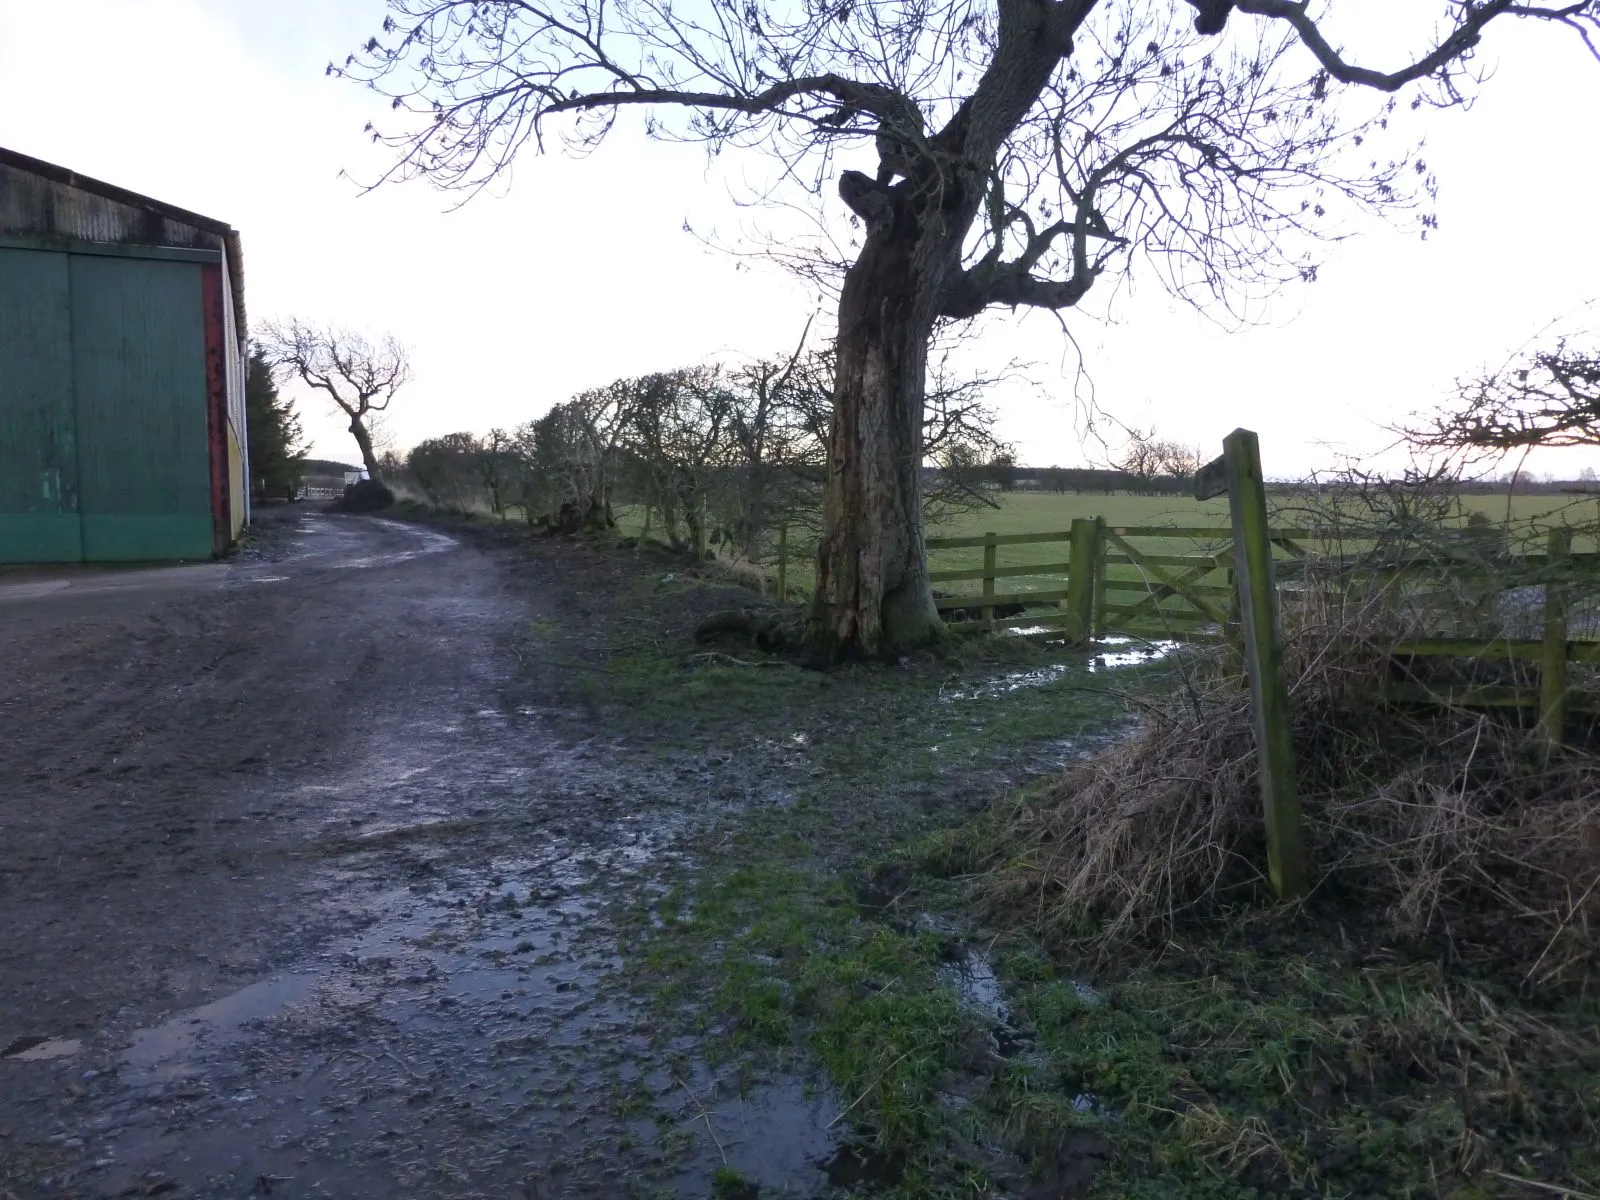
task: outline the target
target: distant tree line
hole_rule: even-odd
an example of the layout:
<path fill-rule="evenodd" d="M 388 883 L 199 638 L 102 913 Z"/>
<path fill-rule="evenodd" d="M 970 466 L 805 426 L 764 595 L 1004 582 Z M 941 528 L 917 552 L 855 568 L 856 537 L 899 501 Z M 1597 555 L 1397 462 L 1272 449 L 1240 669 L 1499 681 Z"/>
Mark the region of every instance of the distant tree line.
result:
<path fill-rule="evenodd" d="M 486 508 L 493 514 L 562 532 L 614 528 L 621 505 L 640 508 L 644 534 L 702 557 L 714 548 L 753 562 L 768 559 L 781 529 L 799 554 L 814 544 L 820 526 L 833 388 L 833 359 L 827 351 L 807 351 L 738 365 L 702 365 L 622 379 L 585 391 L 519 427 L 491 429 L 486 435 L 458 432 L 420 442 L 391 475 L 441 508 L 463 511 Z M 973 505 L 993 505 L 996 476 L 1015 468 L 1011 449 L 995 435 L 995 414 L 984 398 L 992 379 L 955 377 L 942 361 L 934 365 L 923 433 L 930 478 L 923 505 L 930 520 Z"/>

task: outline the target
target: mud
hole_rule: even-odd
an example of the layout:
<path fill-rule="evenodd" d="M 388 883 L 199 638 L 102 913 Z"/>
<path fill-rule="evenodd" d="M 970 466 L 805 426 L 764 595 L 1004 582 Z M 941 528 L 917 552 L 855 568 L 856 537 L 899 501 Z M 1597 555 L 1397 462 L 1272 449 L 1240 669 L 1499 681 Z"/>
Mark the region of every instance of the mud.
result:
<path fill-rule="evenodd" d="M 1064 647 L 965 665 L 934 660 L 821 675 L 772 659 L 767 670 L 699 649 L 693 635 L 709 615 L 749 605 L 750 595 L 681 560 L 477 525 L 444 527 L 285 508 L 265 510 L 246 550 L 229 563 L 163 570 L 0 574 L 0 913 L 0 1200 L 122 1196 L 441 1197 L 823 1197 L 891 1188 L 909 1168 L 904 1153 L 880 1151 L 802 1054 L 723 1055 L 710 998 L 667 999 L 642 947 L 659 899 L 690 882 L 742 823 L 805 846 L 805 854 L 848 876 L 934 818 L 957 823 L 1004 788 L 1086 754 L 1117 727 L 1102 705 L 1067 699 L 1105 690 L 1106 674 L 1165 650 L 1120 645 L 1091 664 Z M 1001 1060 L 1030 1055 L 980 943 L 951 928 L 947 985 L 983 1018 Z M 862 894 L 863 911 L 894 908 L 906 882 L 883 879 Z M 1062 1179 L 1101 1153 L 1097 1144 L 1063 1158 Z M 965 1161 L 1000 1163 L 991 1150 L 967 1147 Z M 953 1080 L 950 1104 L 971 1103 Z"/>
<path fill-rule="evenodd" d="M 0 869 L 0 1196 L 707 1196 L 717 1168 L 737 1169 L 771 1196 L 824 1193 L 844 1134 L 837 1101 L 811 1079 L 729 1077 L 697 1060 L 693 1044 L 662 1040 L 618 956 L 612 910 L 674 851 L 675 834 L 707 804 L 704 770 L 615 753 L 571 693 L 572 662 L 529 660 L 526 633 L 578 601 L 496 548 L 395 521 L 269 510 L 253 550 L 221 569 L 0 580 L 1 721 Z"/>

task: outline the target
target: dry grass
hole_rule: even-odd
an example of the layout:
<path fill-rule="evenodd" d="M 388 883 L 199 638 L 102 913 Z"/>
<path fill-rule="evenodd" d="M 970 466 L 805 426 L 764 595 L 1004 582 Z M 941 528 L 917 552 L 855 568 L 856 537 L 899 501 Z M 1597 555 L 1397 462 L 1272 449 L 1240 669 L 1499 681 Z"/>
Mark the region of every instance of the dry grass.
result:
<path fill-rule="evenodd" d="M 1333 913 L 1350 928 L 1389 942 L 1423 942 L 1448 956 L 1537 987 L 1570 984 L 1591 974 L 1600 958 L 1600 776 L 1594 754 L 1582 745 L 1551 750 L 1530 724 L 1512 715 L 1387 705 L 1380 694 L 1397 669 L 1386 647 L 1415 623 L 1377 600 L 1358 606 L 1298 605 L 1289 616 L 1288 667 L 1304 820 L 1318 883 L 1309 904 Z M 1264 899 L 1264 834 L 1247 693 L 1225 651 L 1193 673 L 1183 697 L 1152 710 L 1137 736 L 1069 770 L 1046 795 L 1023 803 L 1004 818 L 987 898 L 997 913 L 1024 914 L 1055 941 L 1099 944 L 1160 939 Z M 1481 663 L 1447 669 L 1504 679 L 1507 664 Z"/>

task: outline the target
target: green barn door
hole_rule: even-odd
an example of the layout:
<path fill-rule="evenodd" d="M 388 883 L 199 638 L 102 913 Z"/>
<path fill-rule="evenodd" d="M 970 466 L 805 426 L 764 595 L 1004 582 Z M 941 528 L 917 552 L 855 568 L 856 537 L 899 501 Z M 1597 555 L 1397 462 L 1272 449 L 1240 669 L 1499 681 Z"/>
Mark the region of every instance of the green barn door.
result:
<path fill-rule="evenodd" d="M 194 263 L 74 254 L 71 258 L 73 344 L 83 550 L 86 561 L 208 559 L 213 549 L 201 267 Z"/>
<path fill-rule="evenodd" d="M 74 429 L 70 284 L 67 255 L 61 252 L 0 248 L 0 562 L 76 562 L 82 558 Z"/>

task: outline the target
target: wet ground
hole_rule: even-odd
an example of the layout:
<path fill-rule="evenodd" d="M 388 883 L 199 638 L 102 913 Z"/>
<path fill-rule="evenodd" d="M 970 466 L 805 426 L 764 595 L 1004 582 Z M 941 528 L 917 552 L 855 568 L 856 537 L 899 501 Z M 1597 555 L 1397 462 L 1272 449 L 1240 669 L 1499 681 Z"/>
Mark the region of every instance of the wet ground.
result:
<path fill-rule="evenodd" d="M 0 574 L 0 1028 L 0 1200 L 71 1196 L 820 1197 L 894 1183 L 898 1161 L 864 1145 L 859 1100 L 837 1096 L 805 1055 L 707 1052 L 736 1033 L 694 987 L 663 988 L 657 964 L 676 936 L 659 915 L 729 843 L 798 846 L 805 861 L 839 871 L 917 831 L 930 813 L 967 814 L 1020 774 L 1055 770 L 1113 724 L 1100 701 L 1068 700 L 1113 668 L 1169 650 L 1118 646 L 1090 662 L 1034 658 L 961 671 L 936 662 L 831 677 L 697 647 L 689 635 L 704 614 L 751 595 L 644 556 L 486 530 L 329 515 L 300 508 L 265 510 L 249 547 L 229 564 L 154 570 Z M 947 928 L 947 985 L 1007 1056 L 1029 1055 L 984 956 Z"/>
<path fill-rule="evenodd" d="M 224 568 L 19 576 L 0 579 L 0 644 L 7 667 L 0 695 L 0 839 L 0 1196 L 588 1196 L 709 1194 L 712 1170 L 732 1163 L 781 1194 L 813 1195 L 825 1187 L 834 1108 L 799 1079 L 768 1080 L 729 1106 L 687 1047 L 661 1047 L 620 973 L 606 914 L 608 896 L 669 848 L 684 789 L 629 770 L 599 739 L 554 730 L 564 690 L 525 658 L 525 630 L 555 616 L 556 601 L 495 552 L 416 525 L 303 512 L 267 515 L 264 545 Z"/>

